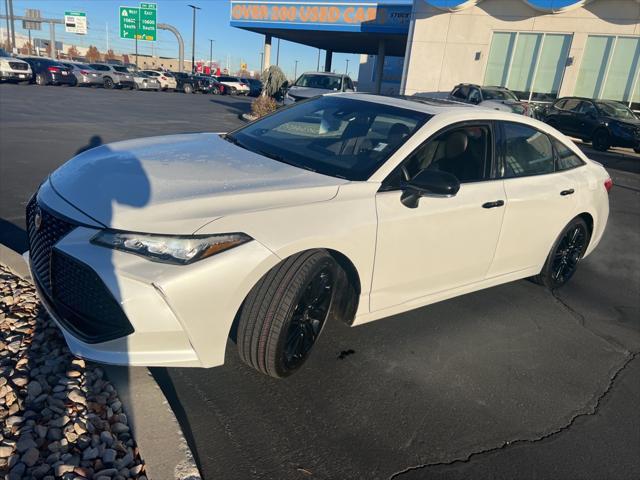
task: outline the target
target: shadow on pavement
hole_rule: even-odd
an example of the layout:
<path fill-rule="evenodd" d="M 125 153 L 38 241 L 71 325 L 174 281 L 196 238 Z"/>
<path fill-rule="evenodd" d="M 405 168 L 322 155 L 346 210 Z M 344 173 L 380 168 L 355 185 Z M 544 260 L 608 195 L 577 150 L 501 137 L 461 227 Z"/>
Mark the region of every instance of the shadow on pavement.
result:
<path fill-rule="evenodd" d="M 230 101 L 222 101 L 214 98 L 209 100 L 211 102 L 225 107 L 229 109 L 234 111 L 239 114 L 248 113 L 251 108 L 251 102 L 249 101 L 234 100 Z"/>
<path fill-rule="evenodd" d="M 13 223 L 1 218 L 0 219 L 0 244 L 4 245 L 9 248 L 19 253 L 25 252 L 28 248 L 27 235 L 24 229 L 17 226 Z"/>

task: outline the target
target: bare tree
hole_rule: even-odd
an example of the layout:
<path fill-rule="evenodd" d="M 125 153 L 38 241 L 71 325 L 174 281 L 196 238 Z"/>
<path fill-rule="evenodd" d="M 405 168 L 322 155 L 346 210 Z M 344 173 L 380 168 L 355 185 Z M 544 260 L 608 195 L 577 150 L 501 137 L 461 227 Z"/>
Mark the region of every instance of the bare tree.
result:
<path fill-rule="evenodd" d="M 75 45 L 73 45 L 68 48 L 67 53 L 68 57 L 72 59 L 76 58 L 80 56 L 79 52 Z"/>
<path fill-rule="evenodd" d="M 100 53 L 96 47 L 92 45 L 91 44 L 88 48 L 86 55 L 87 60 L 91 62 L 96 62 L 100 61 L 101 58 Z"/>

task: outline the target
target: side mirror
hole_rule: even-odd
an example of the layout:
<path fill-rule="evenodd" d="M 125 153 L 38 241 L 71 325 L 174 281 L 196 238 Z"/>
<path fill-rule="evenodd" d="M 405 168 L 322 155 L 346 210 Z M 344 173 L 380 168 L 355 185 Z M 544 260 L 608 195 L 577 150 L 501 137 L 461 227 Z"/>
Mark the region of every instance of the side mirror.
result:
<path fill-rule="evenodd" d="M 455 176 L 446 172 L 424 169 L 410 181 L 403 184 L 403 192 L 401 197 L 401 201 L 407 208 L 416 208 L 419 203 L 419 199 L 424 196 L 449 197 L 455 196 L 460 188 L 460 182 Z"/>

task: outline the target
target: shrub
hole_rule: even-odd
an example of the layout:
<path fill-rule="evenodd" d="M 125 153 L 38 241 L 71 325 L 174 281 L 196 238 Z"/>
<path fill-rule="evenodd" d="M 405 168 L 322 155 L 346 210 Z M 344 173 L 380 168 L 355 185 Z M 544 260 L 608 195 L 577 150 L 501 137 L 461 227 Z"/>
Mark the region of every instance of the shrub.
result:
<path fill-rule="evenodd" d="M 286 76 L 277 65 L 272 65 L 267 69 L 265 70 L 262 76 L 263 86 L 263 95 L 274 98 L 281 94 L 283 88 L 287 82 Z"/>
<path fill-rule="evenodd" d="M 277 109 L 277 105 L 276 101 L 272 98 L 267 96 L 260 96 L 253 101 L 251 107 L 251 112 L 253 117 L 259 118 L 270 113 L 275 111 Z"/>

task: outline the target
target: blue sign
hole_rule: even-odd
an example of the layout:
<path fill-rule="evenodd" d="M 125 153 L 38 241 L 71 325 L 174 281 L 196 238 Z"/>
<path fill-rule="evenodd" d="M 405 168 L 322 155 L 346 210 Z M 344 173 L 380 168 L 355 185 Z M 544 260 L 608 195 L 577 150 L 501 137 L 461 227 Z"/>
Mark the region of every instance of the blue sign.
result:
<path fill-rule="evenodd" d="M 411 4 L 385 4 L 354 2 L 285 2 L 258 1 L 252 0 L 231 0 L 231 25 L 237 27 L 253 27 L 287 29 L 306 29 L 336 31 L 370 32 L 406 34 L 409 28 L 411 13 Z"/>

